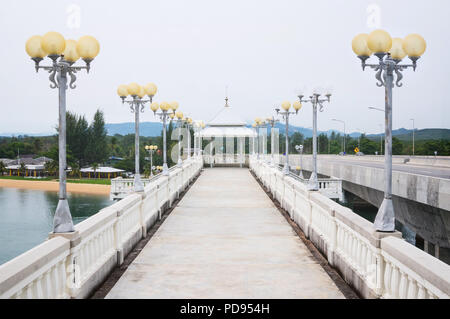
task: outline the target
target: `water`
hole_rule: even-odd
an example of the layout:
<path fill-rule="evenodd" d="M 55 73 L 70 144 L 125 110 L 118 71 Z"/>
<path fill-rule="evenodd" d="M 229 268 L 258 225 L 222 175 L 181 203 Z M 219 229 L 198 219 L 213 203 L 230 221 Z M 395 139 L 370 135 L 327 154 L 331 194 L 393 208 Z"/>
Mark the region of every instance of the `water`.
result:
<path fill-rule="evenodd" d="M 0 265 L 41 243 L 47 238 L 53 227 L 53 217 L 58 201 L 58 196 L 56 192 L 8 188 L 4 188 L 0 187 Z M 108 196 L 102 195 L 91 195 L 70 193 L 68 196 L 68 200 L 74 223 L 76 224 L 96 213 L 101 209 L 113 203 Z"/>

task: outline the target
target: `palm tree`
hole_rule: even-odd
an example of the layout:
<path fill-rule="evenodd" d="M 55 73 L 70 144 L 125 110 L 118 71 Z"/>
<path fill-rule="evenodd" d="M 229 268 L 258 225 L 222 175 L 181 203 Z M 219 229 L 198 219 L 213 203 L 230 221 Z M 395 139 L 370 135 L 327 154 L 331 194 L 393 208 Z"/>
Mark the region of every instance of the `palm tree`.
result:
<path fill-rule="evenodd" d="M 98 163 L 93 163 L 92 167 L 94 171 L 94 178 L 96 178 L 96 170 L 97 170 L 99 166 Z"/>
<path fill-rule="evenodd" d="M 3 161 L 0 161 L 0 172 L 3 177 L 5 170 L 6 172 L 6 167 Z"/>
<path fill-rule="evenodd" d="M 72 169 L 71 174 L 73 176 L 78 176 L 81 180 L 81 175 L 80 166 L 76 163 L 72 165 Z"/>
<path fill-rule="evenodd" d="M 48 175 L 52 176 L 56 176 L 57 171 L 58 173 L 59 168 L 58 161 L 51 160 L 51 161 L 46 162 L 44 166 L 46 171 L 47 171 Z"/>
<path fill-rule="evenodd" d="M 23 162 L 20 163 L 19 172 L 23 175 L 21 176 L 25 175 L 26 167 L 25 163 Z"/>
<path fill-rule="evenodd" d="M 149 164 L 147 164 L 144 169 L 144 175 L 147 179 L 149 177 L 151 173 L 151 169 Z"/>

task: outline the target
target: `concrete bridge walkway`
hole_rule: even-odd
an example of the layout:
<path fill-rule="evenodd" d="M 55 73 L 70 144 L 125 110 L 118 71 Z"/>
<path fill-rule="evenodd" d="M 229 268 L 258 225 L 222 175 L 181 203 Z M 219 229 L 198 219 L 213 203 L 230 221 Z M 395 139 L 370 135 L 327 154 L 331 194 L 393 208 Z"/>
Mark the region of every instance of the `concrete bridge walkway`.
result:
<path fill-rule="evenodd" d="M 248 169 L 230 168 L 214 168 L 204 170 L 200 177 L 168 217 L 109 293 L 105 298 L 344 298 L 344 296 L 313 256 L 251 175 Z"/>

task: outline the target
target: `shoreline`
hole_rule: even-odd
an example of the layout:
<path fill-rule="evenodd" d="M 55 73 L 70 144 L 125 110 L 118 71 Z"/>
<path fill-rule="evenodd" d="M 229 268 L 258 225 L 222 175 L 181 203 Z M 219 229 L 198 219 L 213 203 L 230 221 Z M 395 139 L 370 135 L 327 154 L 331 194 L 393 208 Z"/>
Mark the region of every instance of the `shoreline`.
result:
<path fill-rule="evenodd" d="M 4 179 L 0 179 L 0 187 L 13 188 L 26 189 L 35 190 L 50 191 L 59 192 L 59 182 L 51 181 L 41 181 Z M 67 193 L 77 193 L 97 195 L 110 195 L 110 185 L 91 184 L 73 183 L 67 183 Z"/>

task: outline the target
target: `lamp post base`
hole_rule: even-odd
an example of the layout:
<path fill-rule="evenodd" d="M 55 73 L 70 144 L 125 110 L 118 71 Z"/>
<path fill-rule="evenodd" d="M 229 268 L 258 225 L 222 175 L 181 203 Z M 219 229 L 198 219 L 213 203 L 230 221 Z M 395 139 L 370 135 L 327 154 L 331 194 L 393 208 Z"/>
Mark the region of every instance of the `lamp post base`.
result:
<path fill-rule="evenodd" d="M 300 170 L 299 175 L 300 178 L 303 179 L 304 179 L 303 173 L 302 170 Z"/>
<path fill-rule="evenodd" d="M 318 181 L 317 177 L 317 173 L 313 172 L 312 173 L 309 180 L 307 187 L 308 190 L 313 191 L 318 191 L 319 189 Z"/>
<path fill-rule="evenodd" d="M 393 203 L 391 198 L 384 198 L 384 199 L 378 211 L 374 222 L 374 226 L 376 231 L 383 232 L 395 232 L 395 217 Z"/>
<path fill-rule="evenodd" d="M 53 232 L 56 233 L 61 233 L 74 232 L 74 228 L 69 206 L 67 200 L 68 199 L 59 199 L 59 200 L 54 217 L 54 228 Z"/>
<path fill-rule="evenodd" d="M 169 171 L 168 168 L 167 163 L 164 163 L 163 166 L 162 174 L 163 176 L 167 176 L 169 175 Z"/>
<path fill-rule="evenodd" d="M 182 162 L 181 158 L 179 158 L 177 164 L 178 167 L 181 167 L 182 166 Z"/>
<path fill-rule="evenodd" d="M 285 175 L 289 175 L 290 171 L 289 166 L 286 162 L 283 168 L 283 172 Z"/>
<path fill-rule="evenodd" d="M 141 180 L 140 175 L 141 174 L 135 174 L 134 183 L 134 191 L 137 192 L 142 192 L 144 191 L 144 187 Z"/>

